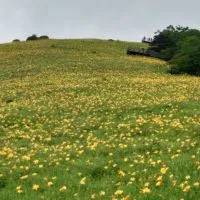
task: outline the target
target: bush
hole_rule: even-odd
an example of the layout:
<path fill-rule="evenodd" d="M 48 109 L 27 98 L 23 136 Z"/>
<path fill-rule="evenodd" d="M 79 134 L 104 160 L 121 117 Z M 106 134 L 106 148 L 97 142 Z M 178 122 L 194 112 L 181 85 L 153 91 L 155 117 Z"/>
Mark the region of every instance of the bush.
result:
<path fill-rule="evenodd" d="M 170 62 L 171 66 L 170 72 L 173 74 L 188 73 L 186 74 L 200 75 L 200 36 L 189 36 L 180 41 L 178 45 L 178 49 L 175 55 L 171 60 Z"/>
<path fill-rule="evenodd" d="M 177 26 L 175 27 L 171 25 L 162 31 L 159 31 L 156 33 L 148 51 L 151 51 L 160 54 L 160 58 L 163 58 L 168 61 L 171 65 L 171 67 L 170 72 L 174 74 L 185 73 L 191 74 L 200 75 L 200 31 L 195 29 L 190 29 L 186 27 Z"/>
<path fill-rule="evenodd" d="M 33 41 L 38 40 L 38 39 L 37 35 L 33 34 L 33 35 L 28 37 L 26 40 L 27 41 Z"/>
<path fill-rule="evenodd" d="M 20 42 L 20 40 L 18 39 L 14 39 L 13 42 Z"/>
<path fill-rule="evenodd" d="M 175 27 L 171 25 L 170 24 L 167 28 L 162 31 L 157 31 L 155 35 L 151 44 L 150 50 L 154 51 L 158 53 L 162 56 L 166 58 L 166 60 L 170 60 L 174 55 L 177 49 L 177 45 L 179 41 L 184 35 L 184 33 L 188 31 L 189 29 L 188 27 L 184 27 L 178 26 Z"/>
<path fill-rule="evenodd" d="M 43 35 L 38 38 L 38 39 L 42 40 L 49 39 L 49 37 L 45 35 Z"/>

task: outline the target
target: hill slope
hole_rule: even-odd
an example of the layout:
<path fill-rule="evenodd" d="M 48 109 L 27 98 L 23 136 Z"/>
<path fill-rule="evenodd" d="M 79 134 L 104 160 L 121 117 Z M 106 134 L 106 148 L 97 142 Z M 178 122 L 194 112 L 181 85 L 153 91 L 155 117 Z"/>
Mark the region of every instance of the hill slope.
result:
<path fill-rule="evenodd" d="M 47 41 L 26 42 L 0 45 L 0 187 L 0 199 L 109 199 L 167 199 L 199 199 L 199 174 L 200 166 L 199 159 L 200 101 L 199 77 L 183 76 L 172 76 L 167 73 L 167 65 L 162 61 L 156 59 L 140 57 L 129 57 L 125 55 L 127 47 L 131 46 L 140 47 L 144 44 L 121 42 L 117 41 L 113 42 L 98 40 L 51 40 Z"/>

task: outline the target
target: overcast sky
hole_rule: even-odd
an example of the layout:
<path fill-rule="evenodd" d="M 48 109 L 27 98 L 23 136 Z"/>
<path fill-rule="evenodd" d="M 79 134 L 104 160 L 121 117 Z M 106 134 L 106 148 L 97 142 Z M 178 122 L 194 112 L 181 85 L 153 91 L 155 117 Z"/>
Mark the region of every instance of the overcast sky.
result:
<path fill-rule="evenodd" d="M 0 43 L 9 42 L 16 38 L 24 40 L 29 36 L 33 34 L 42 35 L 48 35 L 53 38 L 98 38 L 107 39 L 111 38 L 115 39 L 131 41 L 140 41 L 143 36 L 152 36 L 157 29 L 162 29 L 171 24 L 174 25 L 181 25 L 199 29 L 200 27 L 200 0 L 0 0 Z"/>

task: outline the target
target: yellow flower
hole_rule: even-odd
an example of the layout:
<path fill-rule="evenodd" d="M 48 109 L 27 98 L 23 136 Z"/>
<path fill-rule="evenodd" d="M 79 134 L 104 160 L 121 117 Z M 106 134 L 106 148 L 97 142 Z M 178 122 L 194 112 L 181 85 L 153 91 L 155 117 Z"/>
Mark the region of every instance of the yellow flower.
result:
<path fill-rule="evenodd" d="M 147 187 L 151 184 L 148 182 L 147 182 L 143 185 L 146 187 Z"/>
<path fill-rule="evenodd" d="M 190 186 L 188 184 L 183 190 L 183 192 L 189 192 L 190 190 Z"/>
<path fill-rule="evenodd" d="M 22 160 L 29 161 L 30 160 L 30 156 L 22 156 Z"/>
<path fill-rule="evenodd" d="M 22 180 L 24 180 L 28 179 L 28 175 L 25 175 L 19 178 Z"/>
<path fill-rule="evenodd" d="M 157 187 L 161 185 L 163 183 L 160 181 L 159 180 L 156 184 Z"/>
<path fill-rule="evenodd" d="M 123 190 L 117 190 L 114 194 L 118 196 L 118 195 L 122 195 L 123 194 Z"/>
<path fill-rule="evenodd" d="M 164 177 L 160 176 L 157 178 L 157 181 L 162 181 L 162 178 Z"/>
<path fill-rule="evenodd" d="M 100 196 L 104 196 L 105 194 L 105 192 L 104 191 L 100 191 L 99 194 Z"/>
<path fill-rule="evenodd" d="M 95 193 L 94 195 L 93 193 L 91 196 L 91 199 L 95 199 L 96 197 Z"/>
<path fill-rule="evenodd" d="M 127 196 L 122 198 L 122 200 L 130 200 L 130 196 L 129 195 Z"/>
<path fill-rule="evenodd" d="M 39 190 L 40 186 L 36 184 L 35 183 L 32 187 L 33 190 L 35 191 Z"/>
<path fill-rule="evenodd" d="M 144 194 L 151 193 L 151 190 L 147 187 L 146 187 L 142 189 L 141 192 L 142 193 Z"/>
<path fill-rule="evenodd" d="M 157 160 L 157 164 L 161 163 L 162 161 L 161 160 Z"/>
<path fill-rule="evenodd" d="M 47 183 L 48 187 L 51 187 L 53 184 L 53 182 L 49 182 Z"/>
<path fill-rule="evenodd" d="M 33 164 L 37 165 L 39 162 L 39 160 L 35 160 L 34 159 Z"/>
<path fill-rule="evenodd" d="M 21 194 L 22 192 L 23 194 L 23 190 L 21 189 L 16 191 L 18 192 L 17 193 Z"/>
<path fill-rule="evenodd" d="M 13 153 L 9 153 L 7 157 L 9 158 L 13 158 L 14 156 L 14 154 Z"/>
<path fill-rule="evenodd" d="M 80 182 L 81 185 L 85 185 L 86 183 L 86 177 L 85 177 L 81 179 Z"/>
<path fill-rule="evenodd" d="M 68 188 L 65 186 L 62 187 L 58 190 L 61 191 L 61 192 L 66 190 Z"/>
<path fill-rule="evenodd" d="M 175 186 L 177 182 L 178 181 L 173 180 L 172 182 L 173 186 Z"/>
<path fill-rule="evenodd" d="M 196 187 L 198 187 L 200 184 L 199 182 L 195 182 L 193 185 Z"/>
<path fill-rule="evenodd" d="M 17 193 L 21 194 L 22 192 L 23 194 L 23 190 L 22 186 L 17 186 L 16 189 Z"/>
<path fill-rule="evenodd" d="M 17 185 L 16 190 L 18 190 L 22 189 L 22 186 L 18 186 Z"/>
<path fill-rule="evenodd" d="M 172 178 L 173 180 L 174 175 L 172 174 L 169 176 L 171 180 Z"/>
<path fill-rule="evenodd" d="M 184 178 L 187 180 L 189 180 L 191 177 L 189 175 Z"/>
<path fill-rule="evenodd" d="M 197 157 L 194 155 L 190 156 L 194 159 Z"/>
<path fill-rule="evenodd" d="M 120 170 L 118 173 L 120 177 L 124 177 L 126 175 L 124 171 Z"/>
<path fill-rule="evenodd" d="M 163 175 L 164 174 L 168 171 L 168 167 L 164 167 L 163 168 L 162 167 L 160 171 Z"/>

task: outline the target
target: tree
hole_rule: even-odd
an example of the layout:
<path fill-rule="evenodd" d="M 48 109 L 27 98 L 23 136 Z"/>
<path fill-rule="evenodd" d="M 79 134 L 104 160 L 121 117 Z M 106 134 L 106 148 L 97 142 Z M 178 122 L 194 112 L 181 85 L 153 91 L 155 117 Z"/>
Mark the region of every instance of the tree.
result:
<path fill-rule="evenodd" d="M 160 31 L 158 30 L 155 34 L 157 35 L 155 35 L 151 44 L 150 50 L 154 51 L 161 54 L 161 56 L 166 58 L 166 60 L 170 60 L 173 56 L 175 53 L 177 49 L 177 44 L 178 42 L 184 34 L 182 34 L 186 32 L 189 30 L 188 27 L 184 27 L 178 26 L 175 27 L 171 25 L 170 24 L 167 28 L 162 31 Z"/>
<path fill-rule="evenodd" d="M 41 36 L 37 39 L 42 40 L 48 40 L 50 38 L 48 36 L 44 35 Z"/>
<path fill-rule="evenodd" d="M 27 41 L 29 41 L 38 40 L 38 39 L 37 35 L 33 34 L 33 35 L 28 37 L 26 40 Z"/>
<path fill-rule="evenodd" d="M 180 73 L 186 73 L 196 75 L 200 75 L 200 36 L 194 35 L 193 36 L 189 36 L 181 40 L 178 44 L 178 49 L 175 55 L 171 60 L 170 62 L 171 66 L 171 73 L 177 74 Z"/>
<path fill-rule="evenodd" d="M 20 40 L 18 39 L 14 39 L 13 42 L 20 42 Z"/>
<path fill-rule="evenodd" d="M 200 31 L 195 29 L 190 29 L 187 27 L 178 26 L 174 27 L 175 26 L 170 25 L 162 31 L 157 31 L 150 46 L 149 51 L 155 52 L 159 54 L 160 58 L 164 58 L 166 60 L 171 64 L 171 68 L 170 72 L 175 74 L 182 73 L 186 73 L 191 74 L 200 75 Z"/>

